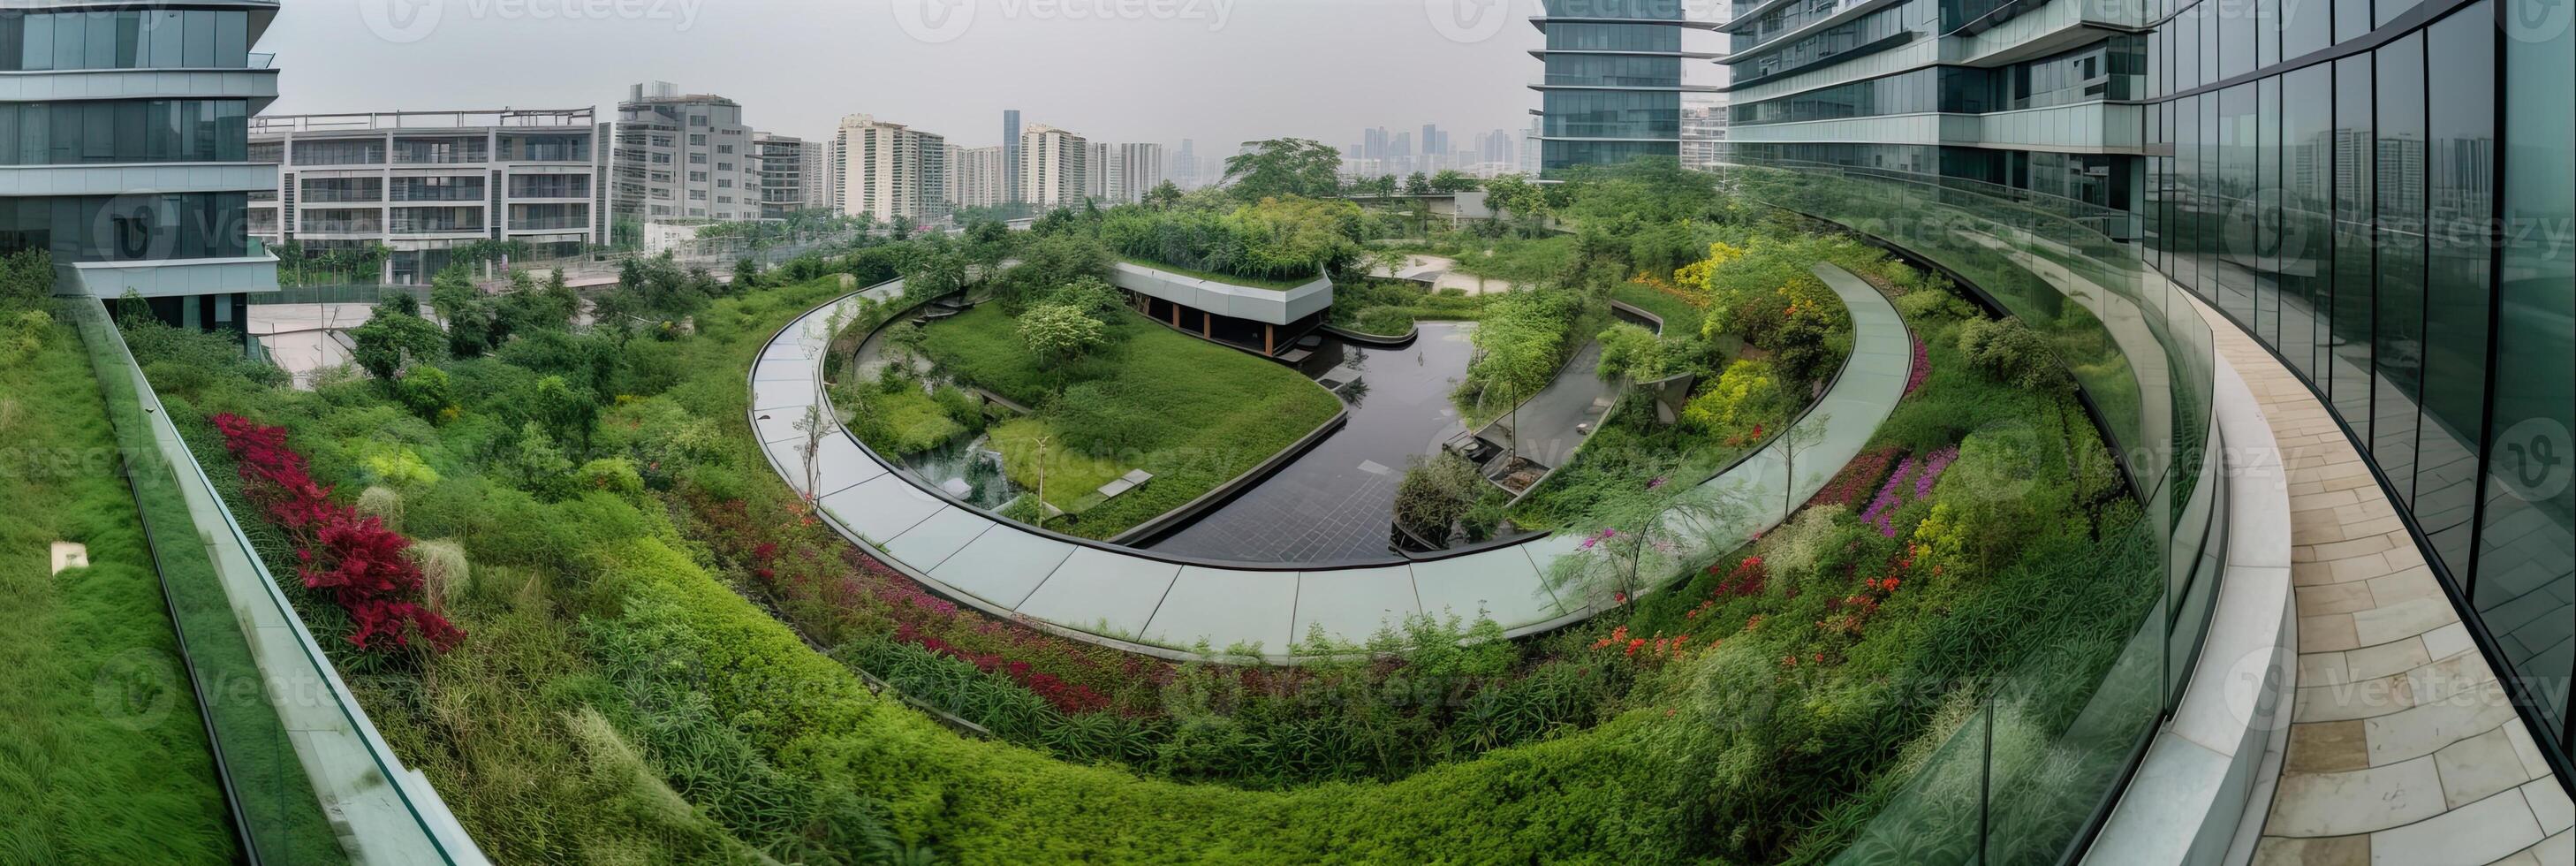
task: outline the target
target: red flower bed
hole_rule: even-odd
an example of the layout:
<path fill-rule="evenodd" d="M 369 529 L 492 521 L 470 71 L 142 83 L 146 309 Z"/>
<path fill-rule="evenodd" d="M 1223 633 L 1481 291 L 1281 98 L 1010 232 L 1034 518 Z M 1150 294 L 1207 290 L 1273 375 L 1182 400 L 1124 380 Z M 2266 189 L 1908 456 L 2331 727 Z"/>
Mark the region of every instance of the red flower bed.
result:
<path fill-rule="evenodd" d="M 403 555 L 411 540 L 384 528 L 380 520 L 331 501 L 331 489 L 312 480 L 304 457 L 287 446 L 284 428 L 263 426 L 229 413 L 211 418 L 237 462 L 245 493 L 296 544 L 300 578 L 306 587 L 323 592 L 349 613 L 355 628 L 348 641 L 367 650 L 389 650 L 409 646 L 415 636 L 441 651 L 453 649 L 465 634 L 425 605 L 425 579 L 418 568 Z"/>
<path fill-rule="evenodd" d="M 748 500 L 708 498 L 704 490 L 683 484 L 679 498 L 698 530 L 688 532 L 734 562 L 767 594 L 780 618 L 828 646 L 864 632 L 893 632 L 897 638 L 1007 676 L 1070 714 L 1108 710 L 1131 716 L 1160 712 L 1160 688 L 1172 679 L 1173 668 L 1155 660 L 1057 638 L 1034 629 L 986 616 L 939 597 L 813 522 L 800 499 L 780 488 L 779 495 Z"/>
<path fill-rule="evenodd" d="M 1912 339 L 1913 355 L 1909 380 L 1903 393 L 1904 397 L 1911 397 L 1924 386 L 1931 371 L 1927 345 L 1917 336 Z"/>
<path fill-rule="evenodd" d="M 1899 453 L 1894 447 L 1861 454 L 1812 499 L 1810 504 L 1818 506 L 1834 505 L 1851 506 L 1875 491 Z"/>

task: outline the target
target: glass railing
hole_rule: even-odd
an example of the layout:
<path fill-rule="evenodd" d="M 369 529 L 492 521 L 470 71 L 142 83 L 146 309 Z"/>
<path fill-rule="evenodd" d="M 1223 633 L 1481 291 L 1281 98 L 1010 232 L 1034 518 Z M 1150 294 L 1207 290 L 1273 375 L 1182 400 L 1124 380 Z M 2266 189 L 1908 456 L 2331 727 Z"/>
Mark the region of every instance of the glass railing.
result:
<path fill-rule="evenodd" d="M 298 617 L 158 400 L 100 300 L 66 300 L 62 311 L 77 328 L 106 401 L 127 475 L 178 630 L 188 674 L 193 680 L 249 863 L 485 863 L 425 780 L 398 762 Z"/>
<path fill-rule="evenodd" d="M 1855 823 L 1835 864 L 2061 864 L 2080 858 L 2182 693 L 2206 632 L 2226 548 L 2224 498 L 2210 398 L 2216 368 L 2208 326 L 2166 282 L 2148 279 L 2136 251 L 2062 208 L 1929 177 L 1818 164 L 1736 161 L 1726 176 L 1751 198 L 1851 229 L 1945 270 L 1989 303 L 2045 334 L 2078 387 L 2138 506 L 2133 520 L 2103 527 L 2087 558 L 2060 564 L 2092 597 L 2110 600 L 2109 629 L 2040 621 L 2015 656 L 1995 660 L 2001 673 L 1963 688 L 1965 710 L 1941 714 L 1948 736 L 1873 794 L 1882 805 L 1866 823 Z"/>

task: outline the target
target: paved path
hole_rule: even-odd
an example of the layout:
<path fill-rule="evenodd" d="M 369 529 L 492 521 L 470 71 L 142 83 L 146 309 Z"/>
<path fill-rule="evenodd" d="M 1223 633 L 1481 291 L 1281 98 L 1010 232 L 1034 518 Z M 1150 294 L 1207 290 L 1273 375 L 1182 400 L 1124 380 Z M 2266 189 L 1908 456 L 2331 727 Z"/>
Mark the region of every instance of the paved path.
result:
<path fill-rule="evenodd" d="M 2288 482 L 2299 661 L 2290 732 L 2280 777 L 2254 864 L 2407 864 L 2567 864 L 2576 859 L 2570 835 L 2571 803 L 2398 516 L 2355 449 L 2314 394 L 2267 351 L 2205 306 L 2219 354 L 2237 369 L 2273 427 Z"/>
<path fill-rule="evenodd" d="M 819 378 L 829 316 L 851 297 L 810 312 L 786 327 L 753 364 L 751 424 L 775 468 L 797 490 L 818 493 L 822 512 L 834 529 L 911 578 L 980 609 L 1082 640 L 1179 659 L 1201 640 L 1214 649 L 1257 644 L 1274 660 L 1315 628 L 1341 640 L 1363 640 L 1394 620 L 1424 613 L 1490 616 L 1514 636 L 1555 628 L 1597 609 L 1585 598 L 1561 598 L 1544 577 L 1560 559 L 1576 553 L 1576 539 L 1560 536 L 1438 560 L 1340 567 L 1254 566 L 1171 557 L 1067 539 L 988 517 L 921 488 L 835 428 L 822 437 L 810 465 L 805 454 L 808 438 L 794 425 L 823 400 Z M 1806 500 L 1858 453 L 1901 398 L 1911 362 L 1910 338 L 1889 300 L 1847 273 L 1820 266 L 1819 273 L 1851 309 L 1856 328 L 1855 351 L 1844 373 L 1805 422 L 1825 432 L 1801 453 L 1792 497 L 1779 494 L 1790 481 L 1779 456 L 1768 447 L 1706 484 L 1763 503 Z M 1766 509 L 1748 525 L 1716 528 L 1691 542 L 1698 550 L 1729 549 L 1781 520 L 1783 509 Z M 858 293 L 881 300 L 901 292 L 897 282 Z"/>
<path fill-rule="evenodd" d="M 1458 270 L 1455 260 L 1445 257 L 1425 255 L 1411 255 L 1402 269 L 1376 268 L 1371 276 L 1425 282 L 1433 292 L 1456 289 L 1470 295 L 1511 292 L 1515 289 L 1514 284 L 1503 280 L 1477 276 Z"/>
<path fill-rule="evenodd" d="M 1563 467 L 1588 436 L 1577 428 L 1596 429 L 1623 387 L 1619 382 L 1605 381 L 1598 375 L 1603 346 L 1597 341 L 1583 345 L 1549 385 L 1513 411 L 1507 411 L 1478 431 L 1480 437 L 1550 469 Z M 1524 431 L 1515 438 L 1514 430 Z"/>

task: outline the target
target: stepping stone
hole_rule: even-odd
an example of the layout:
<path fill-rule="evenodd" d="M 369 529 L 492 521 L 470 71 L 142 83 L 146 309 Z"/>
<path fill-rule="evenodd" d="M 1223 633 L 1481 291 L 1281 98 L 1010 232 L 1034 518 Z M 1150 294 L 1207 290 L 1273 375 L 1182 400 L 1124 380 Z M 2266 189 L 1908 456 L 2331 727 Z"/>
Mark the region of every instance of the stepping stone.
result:
<path fill-rule="evenodd" d="M 51 544 L 51 574 L 58 575 L 67 569 L 86 568 L 90 565 L 85 544 L 59 541 Z"/>

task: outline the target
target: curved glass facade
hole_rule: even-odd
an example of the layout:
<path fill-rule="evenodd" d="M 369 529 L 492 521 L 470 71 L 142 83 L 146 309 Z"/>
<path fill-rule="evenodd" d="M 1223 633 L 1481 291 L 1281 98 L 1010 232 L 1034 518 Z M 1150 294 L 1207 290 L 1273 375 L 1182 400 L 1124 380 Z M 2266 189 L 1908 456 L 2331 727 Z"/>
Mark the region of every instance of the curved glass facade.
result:
<path fill-rule="evenodd" d="M 2576 395 L 2569 383 L 2576 352 L 2576 178 L 2565 149 L 2575 135 L 2576 39 L 2566 29 L 2530 33 L 2494 0 L 2413 3 L 2359 0 L 2276 0 L 2242 11 L 2205 1 L 2172 11 L 2151 36 L 2152 93 L 2144 191 L 2145 259 L 2273 349 L 2333 410 L 2423 539 L 2428 560 L 2467 604 L 2532 716 L 2563 757 L 2572 739 L 2567 704 L 2576 647 L 2576 487 L 2569 484 Z"/>

